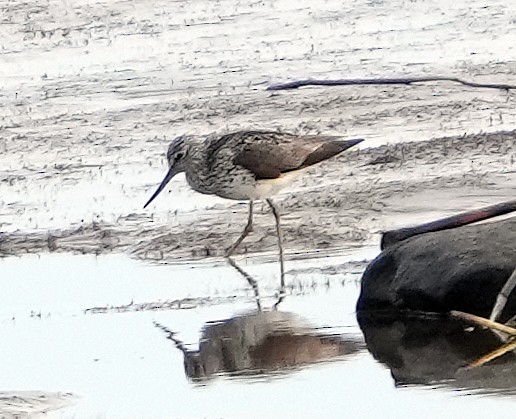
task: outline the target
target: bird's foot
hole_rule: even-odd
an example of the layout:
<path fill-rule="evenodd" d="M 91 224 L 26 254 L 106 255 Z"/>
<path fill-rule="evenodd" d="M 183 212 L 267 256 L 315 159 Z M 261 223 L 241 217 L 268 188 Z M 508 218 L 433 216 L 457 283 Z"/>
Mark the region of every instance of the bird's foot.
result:
<path fill-rule="evenodd" d="M 277 300 L 273 307 L 274 310 L 278 310 L 279 305 L 283 302 L 287 295 L 285 286 L 282 286 L 279 290 L 277 296 Z"/>

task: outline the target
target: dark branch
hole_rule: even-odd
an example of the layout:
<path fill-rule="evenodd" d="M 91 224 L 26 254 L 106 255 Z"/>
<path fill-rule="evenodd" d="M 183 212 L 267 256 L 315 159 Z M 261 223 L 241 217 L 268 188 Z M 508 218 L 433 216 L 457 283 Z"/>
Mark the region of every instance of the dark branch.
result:
<path fill-rule="evenodd" d="M 415 83 L 422 83 L 440 81 L 446 81 L 455 82 L 469 87 L 507 90 L 516 89 L 516 85 L 492 83 L 482 83 L 472 82 L 453 77 L 436 76 L 434 77 L 393 78 L 352 79 L 346 79 L 324 80 L 310 79 L 300 80 L 284 83 L 273 84 L 267 87 L 267 91 L 280 90 L 287 90 L 307 86 L 338 86 L 361 85 L 409 85 Z"/>
<path fill-rule="evenodd" d="M 381 250 L 384 250 L 402 241 L 417 235 L 426 233 L 439 231 L 456 228 L 506 214 L 516 211 L 516 200 L 512 200 L 478 209 L 473 210 L 458 214 L 434 221 L 415 226 L 386 231 L 382 234 L 381 245 Z"/>

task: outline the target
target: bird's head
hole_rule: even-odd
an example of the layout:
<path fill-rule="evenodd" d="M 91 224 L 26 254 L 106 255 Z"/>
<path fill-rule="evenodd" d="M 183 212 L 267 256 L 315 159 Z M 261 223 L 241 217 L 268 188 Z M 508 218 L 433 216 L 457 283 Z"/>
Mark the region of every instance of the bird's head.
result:
<path fill-rule="evenodd" d="M 174 168 L 175 174 L 180 173 L 184 171 L 184 164 L 189 155 L 190 150 L 192 141 L 191 137 L 183 135 L 175 138 L 169 145 L 167 153 L 167 157 L 169 168 Z"/>
<path fill-rule="evenodd" d="M 165 177 L 155 192 L 143 207 L 146 208 L 158 195 L 175 175 L 185 171 L 185 162 L 187 161 L 191 147 L 191 137 L 187 136 L 178 136 L 170 144 L 167 153 L 167 157 L 169 169 Z"/>

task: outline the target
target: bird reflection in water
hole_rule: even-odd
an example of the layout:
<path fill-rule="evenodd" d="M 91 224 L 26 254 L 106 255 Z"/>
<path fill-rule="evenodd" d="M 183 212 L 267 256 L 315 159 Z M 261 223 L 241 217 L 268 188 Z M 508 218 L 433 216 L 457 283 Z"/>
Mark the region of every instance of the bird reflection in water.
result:
<path fill-rule="evenodd" d="M 275 311 L 269 312 L 255 312 L 216 322 L 207 323 L 203 330 L 198 350 L 188 350 L 172 331 L 160 324 L 155 324 L 167 334 L 167 336 L 183 354 L 186 376 L 195 381 L 205 381 L 210 378 L 224 373 L 235 377 L 278 374 L 291 372 L 314 363 L 338 359 L 357 352 L 364 346 L 360 340 L 340 335 L 331 334 L 310 326 L 305 320 L 291 313 Z"/>

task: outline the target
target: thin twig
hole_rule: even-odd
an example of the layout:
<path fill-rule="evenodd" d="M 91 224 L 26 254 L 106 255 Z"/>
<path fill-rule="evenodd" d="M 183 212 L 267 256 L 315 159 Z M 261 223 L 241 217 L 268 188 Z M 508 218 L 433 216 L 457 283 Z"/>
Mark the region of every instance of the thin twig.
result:
<path fill-rule="evenodd" d="M 360 79 L 341 79 L 327 80 L 313 79 L 297 80 L 289 82 L 273 84 L 267 87 L 266 90 L 285 90 L 294 89 L 307 86 L 338 86 L 361 85 L 410 85 L 414 83 L 422 83 L 438 81 L 449 81 L 458 83 L 469 87 L 482 88 L 499 89 L 508 91 L 516 88 L 516 85 L 493 83 L 480 83 L 463 80 L 455 77 L 436 76 L 430 77 L 382 78 Z"/>
<path fill-rule="evenodd" d="M 491 321 L 496 321 L 504 309 L 509 297 L 516 286 L 516 268 L 510 276 L 500 292 L 496 298 L 496 302 L 491 313 L 490 318 Z"/>
<path fill-rule="evenodd" d="M 459 311 L 451 311 L 450 314 L 454 317 L 456 317 L 466 321 L 466 322 L 499 331 L 505 333 L 510 336 L 516 336 L 516 329 L 490 320 L 482 317 Z"/>
<path fill-rule="evenodd" d="M 515 349 L 516 349 L 516 339 L 513 339 L 496 349 L 468 364 L 466 368 L 474 368 L 479 367 L 485 364 L 490 361 L 495 359 Z"/>

